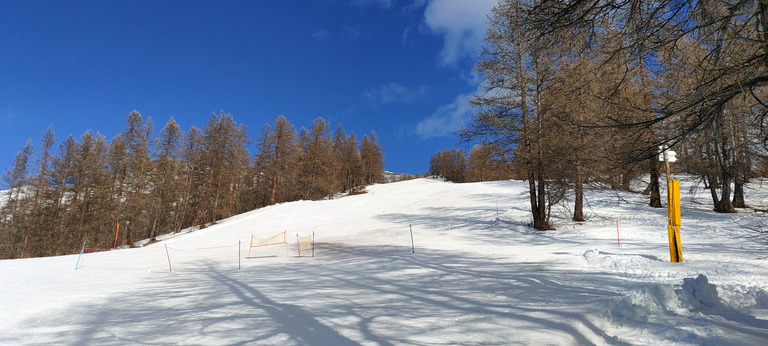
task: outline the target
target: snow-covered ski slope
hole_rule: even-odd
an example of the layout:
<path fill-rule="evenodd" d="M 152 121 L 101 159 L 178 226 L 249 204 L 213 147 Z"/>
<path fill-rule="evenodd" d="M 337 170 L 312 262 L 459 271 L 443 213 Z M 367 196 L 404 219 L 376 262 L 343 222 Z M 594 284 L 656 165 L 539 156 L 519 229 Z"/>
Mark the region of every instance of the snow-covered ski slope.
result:
<path fill-rule="evenodd" d="M 0 261 L 0 344 L 124 345 L 129 344 L 379 345 L 512 344 L 764 344 L 768 338 L 768 245 L 747 229 L 765 227 L 765 215 L 746 209 L 737 214 L 719 215 L 712 212 L 706 191 L 691 194 L 692 181 L 683 181 L 682 237 L 684 263 L 670 263 L 666 226 L 666 209 L 649 209 L 645 195 L 589 189 L 586 194 L 588 222 L 579 224 L 568 221 L 567 209 L 553 210 L 558 231 L 536 232 L 525 226 L 529 221 L 527 184 L 516 181 L 456 184 L 426 179 L 370 186 L 367 194 L 322 201 L 302 201 L 268 207 L 221 221 L 217 225 L 170 237 L 142 248 L 86 255 L 76 271 L 77 255 L 48 258 Z M 288 243 L 272 252 L 247 254 L 250 235 L 269 236 L 286 230 Z M 296 236 L 315 233 L 316 257 L 296 259 Z M 747 191 L 751 205 L 764 206 L 768 185 L 751 184 Z M 240 257 L 233 255 L 238 240 L 244 243 Z M 409 226 L 413 229 L 415 253 L 411 249 Z M 617 218 L 621 245 L 617 245 Z"/>

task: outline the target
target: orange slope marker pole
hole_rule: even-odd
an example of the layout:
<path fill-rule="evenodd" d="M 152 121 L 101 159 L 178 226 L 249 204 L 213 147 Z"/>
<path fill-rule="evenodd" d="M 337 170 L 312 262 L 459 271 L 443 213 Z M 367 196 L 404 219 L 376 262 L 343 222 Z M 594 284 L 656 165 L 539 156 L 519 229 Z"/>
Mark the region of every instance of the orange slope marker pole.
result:
<path fill-rule="evenodd" d="M 113 249 L 116 249 L 116 245 L 118 240 L 119 228 L 120 224 L 118 222 L 117 226 L 116 235 L 114 244 Z"/>
<path fill-rule="evenodd" d="M 167 245 L 167 243 L 165 243 L 165 248 L 168 261 L 169 267 L 169 272 L 172 272 L 172 269 L 171 262 Z"/>

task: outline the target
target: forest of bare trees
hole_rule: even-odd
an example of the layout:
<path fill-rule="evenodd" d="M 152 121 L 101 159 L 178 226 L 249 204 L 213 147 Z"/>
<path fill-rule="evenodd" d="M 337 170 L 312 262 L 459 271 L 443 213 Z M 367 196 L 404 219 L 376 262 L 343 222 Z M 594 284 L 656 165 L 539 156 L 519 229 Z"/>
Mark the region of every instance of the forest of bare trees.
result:
<path fill-rule="evenodd" d="M 674 169 L 698 176 L 710 192 L 715 212 L 735 212 L 735 207 L 744 207 L 743 186 L 749 179 L 765 173 L 768 109 L 768 0 L 695 1 L 691 0 L 501 0 L 492 12 L 483 52 L 476 66 L 482 82 L 472 102 L 475 109 L 473 122 L 459 131 L 460 140 L 494 150 L 488 157 L 512 164 L 512 176 L 528 180 L 533 227 L 541 231 L 553 228 L 548 214 L 552 204 L 561 201 L 565 191 L 573 191 L 573 220 L 584 221 L 582 188 L 586 183 L 601 182 L 613 188 L 629 189 L 630 180 L 645 175 L 650 207 L 661 207 L 658 147 L 672 147 L 681 159 Z M 462 151 L 448 150 L 433 155 L 430 173 L 455 181 L 483 180 L 456 168 L 472 168 Z"/>
<path fill-rule="evenodd" d="M 5 204 L 0 209 L 0 258 L 35 257 L 75 253 L 85 240 L 90 247 L 111 248 L 116 244 L 133 246 L 135 241 L 143 239 L 155 240 L 157 236 L 194 226 L 206 227 L 224 218 L 267 205 L 295 200 L 332 198 L 341 192 L 356 192 L 365 185 L 385 181 L 383 154 L 375 132 L 365 136 L 360 143 L 353 134 L 346 134 L 340 125 L 332 135 L 328 123 L 322 118 L 317 118 L 309 129 L 302 128 L 299 132 L 282 116 L 263 128 L 261 135 L 256 141 L 257 152 L 253 156 L 247 148 L 250 141 L 245 126 L 236 122 L 229 113 L 213 114 L 203 128 L 193 127 L 185 133 L 172 117 L 154 137 L 153 122 L 134 111 L 127 117 L 125 129 L 112 139 L 87 131 L 79 139 L 69 136 L 58 142 L 51 127 L 45 132 L 37 148 L 28 140 L 3 176 Z"/>
<path fill-rule="evenodd" d="M 468 157 L 462 149 L 447 149 L 434 154 L 431 159 L 429 169 L 429 174 L 449 181 L 461 183 L 464 182 L 473 182 L 492 181 L 510 179 L 521 179 L 521 176 L 515 172 L 509 158 L 498 155 L 498 150 L 487 144 L 478 144 L 473 147 Z"/>

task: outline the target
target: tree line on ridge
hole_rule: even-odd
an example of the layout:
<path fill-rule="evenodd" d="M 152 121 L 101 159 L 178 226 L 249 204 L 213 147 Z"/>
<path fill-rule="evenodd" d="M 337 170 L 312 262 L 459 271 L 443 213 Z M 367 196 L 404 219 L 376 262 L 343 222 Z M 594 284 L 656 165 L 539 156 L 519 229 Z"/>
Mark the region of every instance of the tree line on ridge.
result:
<path fill-rule="evenodd" d="M 323 118 L 317 118 L 309 129 L 303 128 L 297 132 L 283 115 L 262 128 L 261 135 L 255 142 L 257 154 L 248 153 L 247 146 L 250 142 L 245 126 L 236 122 L 230 114 L 213 114 L 203 128 L 193 127 L 185 133 L 172 117 L 154 138 L 152 121 L 134 110 L 127 118 L 125 129 L 110 141 L 100 134 L 87 131 L 78 139 L 70 135 L 58 144 L 53 129 L 49 128 L 44 134 L 37 149 L 28 140 L 3 176 L 5 205 L 0 209 L 0 258 L 35 257 L 68 254 L 78 251 L 84 240 L 89 247 L 110 248 L 116 244 L 134 246 L 135 241 L 148 238 L 152 242 L 159 235 L 195 226 L 203 228 L 227 217 L 269 205 L 302 199 L 309 200 L 332 198 L 340 192 L 355 193 L 366 185 L 384 182 L 384 155 L 374 131 L 360 140 L 339 126 L 331 133 L 330 126 Z"/>

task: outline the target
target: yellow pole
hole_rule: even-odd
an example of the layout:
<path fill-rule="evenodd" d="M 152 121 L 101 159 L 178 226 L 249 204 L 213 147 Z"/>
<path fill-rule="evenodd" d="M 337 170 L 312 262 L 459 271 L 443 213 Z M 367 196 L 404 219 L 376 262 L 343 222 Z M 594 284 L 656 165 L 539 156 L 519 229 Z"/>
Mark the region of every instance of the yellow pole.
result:
<path fill-rule="evenodd" d="M 671 262 L 683 262 L 680 235 L 681 214 L 680 209 L 680 201 L 679 180 L 670 180 L 670 169 L 668 153 L 668 148 L 664 148 L 663 157 L 666 166 L 668 201 L 668 232 Z"/>
<path fill-rule="evenodd" d="M 671 262 L 683 262 L 680 235 L 681 214 L 680 209 L 680 200 L 679 181 L 675 180 L 670 180 L 668 193 L 669 197 L 668 212 L 668 232 L 670 248 Z"/>

